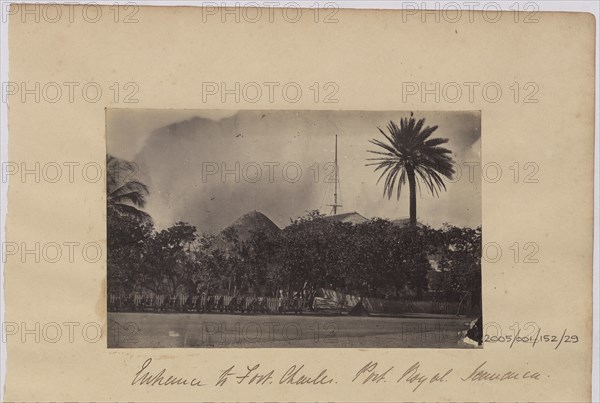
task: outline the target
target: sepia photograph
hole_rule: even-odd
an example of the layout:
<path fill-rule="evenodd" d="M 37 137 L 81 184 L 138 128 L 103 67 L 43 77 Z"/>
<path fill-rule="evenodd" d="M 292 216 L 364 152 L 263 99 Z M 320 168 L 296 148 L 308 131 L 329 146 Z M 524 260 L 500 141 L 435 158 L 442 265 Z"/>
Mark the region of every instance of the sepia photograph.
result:
<path fill-rule="evenodd" d="M 478 348 L 482 347 L 481 236 L 481 115 L 479 111 L 419 111 L 191 110 L 107 109 L 107 299 L 109 348 L 136 348 L 285 347 Z"/>

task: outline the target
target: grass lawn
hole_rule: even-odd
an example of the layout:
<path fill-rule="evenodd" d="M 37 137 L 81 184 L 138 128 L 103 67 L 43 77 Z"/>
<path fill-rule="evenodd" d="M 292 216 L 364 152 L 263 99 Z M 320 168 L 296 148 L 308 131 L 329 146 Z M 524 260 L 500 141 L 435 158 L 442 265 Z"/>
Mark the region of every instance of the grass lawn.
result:
<path fill-rule="evenodd" d="M 386 317 L 317 316 L 309 315 L 251 315 L 229 314 L 161 313 L 118 313 L 108 312 L 108 348 L 181 348 L 194 347 L 205 348 L 209 347 L 220 348 L 292 348 L 296 347 L 309 348 L 473 348 L 462 340 L 472 318 L 412 317 L 408 318 Z"/>

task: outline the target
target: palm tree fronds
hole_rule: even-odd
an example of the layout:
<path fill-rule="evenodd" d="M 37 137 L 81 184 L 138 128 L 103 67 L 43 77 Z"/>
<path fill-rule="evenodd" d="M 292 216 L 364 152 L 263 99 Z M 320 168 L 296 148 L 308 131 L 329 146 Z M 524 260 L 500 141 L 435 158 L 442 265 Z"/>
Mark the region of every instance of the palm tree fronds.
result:
<path fill-rule="evenodd" d="M 140 220 L 141 221 L 146 221 L 152 224 L 152 219 L 149 214 L 134 207 L 129 205 L 123 204 L 113 204 L 108 206 L 108 209 L 111 209 L 121 215 L 126 216 L 132 217 Z"/>
<path fill-rule="evenodd" d="M 106 161 L 107 167 L 107 202 L 108 208 L 123 214 L 145 220 L 151 219 L 148 214 L 138 209 L 144 207 L 146 203 L 146 198 L 149 194 L 149 190 L 148 186 L 138 180 L 131 179 L 133 175 L 137 172 L 137 165 L 127 161 L 119 159 L 109 154 Z"/>
<path fill-rule="evenodd" d="M 432 134 L 438 129 L 438 125 L 425 127 L 425 118 L 416 120 L 412 111 L 410 116 L 401 118 L 398 123 L 391 121 L 386 125 L 388 134 L 378 126 L 377 129 L 389 143 L 376 139 L 370 139 L 369 142 L 380 149 L 366 151 L 378 156 L 367 160 L 366 166 L 375 166 L 374 172 L 381 171 L 377 184 L 383 179 L 383 197 L 390 199 L 396 189 L 396 198 L 400 199 L 401 189 L 406 183 L 408 175 L 414 173 L 416 185 L 421 193 L 421 182 L 426 187 L 432 196 L 439 196 L 439 192 L 446 189 L 444 178 L 451 179 L 455 173 L 454 164 L 450 150 L 440 146 L 448 143 L 448 138 L 431 138 Z M 414 188 L 414 182 L 411 186 L 411 195 Z"/>

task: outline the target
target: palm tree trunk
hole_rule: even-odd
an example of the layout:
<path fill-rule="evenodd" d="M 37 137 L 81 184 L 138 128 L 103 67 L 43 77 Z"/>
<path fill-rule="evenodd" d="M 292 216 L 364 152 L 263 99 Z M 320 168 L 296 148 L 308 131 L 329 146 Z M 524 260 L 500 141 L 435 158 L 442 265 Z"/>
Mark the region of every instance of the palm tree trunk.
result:
<path fill-rule="evenodd" d="M 410 216 L 410 226 L 416 226 L 416 181 L 414 169 L 411 167 L 406 167 L 409 185 L 409 190 L 410 202 L 409 206 Z"/>

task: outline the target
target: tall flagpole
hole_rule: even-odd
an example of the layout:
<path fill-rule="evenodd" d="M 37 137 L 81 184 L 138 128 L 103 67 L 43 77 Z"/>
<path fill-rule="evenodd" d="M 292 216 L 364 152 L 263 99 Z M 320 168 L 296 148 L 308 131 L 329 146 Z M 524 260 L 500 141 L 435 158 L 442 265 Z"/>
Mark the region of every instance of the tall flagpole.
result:
<path fill-rule="evenodd" d="M 337 195 L 338 189 L 338 164 L 337 143 L 337 135 L 336 133 L 335 140 L 335 160 L 334 164 L 335 168 L 335 185 L 334 198 L 334 202 L 333 209 L 334 215 L 337 214 Z"/>
<path fill-rule="evenodd" d="M 338 157 L 337 146 L 338 144 L 337 139 L 337 135 L 336 133 L 335 140 L 335 149 L 334 170 L 335 168 L 334 175 L 334 202 L 331 206 L 333 215 L 337 215 L 337 208 L 342 206 L 338 203 L 338 180 L 339 182 L 338 173 Z"/>

